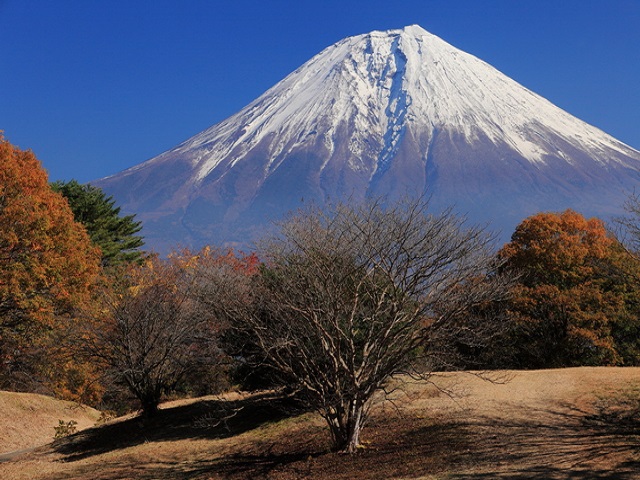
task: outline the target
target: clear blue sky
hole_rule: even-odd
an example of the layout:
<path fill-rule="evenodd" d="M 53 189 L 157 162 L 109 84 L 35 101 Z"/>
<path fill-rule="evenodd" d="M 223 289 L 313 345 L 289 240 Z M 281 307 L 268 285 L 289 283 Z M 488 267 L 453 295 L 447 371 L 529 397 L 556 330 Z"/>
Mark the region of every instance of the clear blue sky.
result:
<path fill-rule="evenodd" d="M 477 56 L 564 109 L 640 150 L 640 0 L 251 0 L 215 1 L 113 0 L 0 0 L 0 128 L 11 143 L 34 150 L 53 180 L 75 178 L 83 182 L 109 175 L 155 156 L 234 113 L 321 50 L 347 36 L 417 24 L 459 48 Z"/>

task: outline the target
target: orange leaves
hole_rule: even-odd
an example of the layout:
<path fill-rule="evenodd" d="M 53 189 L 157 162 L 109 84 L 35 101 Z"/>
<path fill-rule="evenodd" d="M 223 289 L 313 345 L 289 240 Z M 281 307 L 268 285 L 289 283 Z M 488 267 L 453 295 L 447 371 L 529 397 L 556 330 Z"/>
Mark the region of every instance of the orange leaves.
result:
<path fill-rule="evenodd" d="M 75 306 L 89 299 L 94 284 L 100 273 L 98 252 L 91 244 L 83 227 L 76 223 L 66 201 L 49 187 L 46 173 L 32 151 L 23 151 L 13 146 L 0 135 L 0 335 L 5 339 L 10 339 L 10 345 L 0 345 L 0 361 L 9 348 L 13 349 L 12 359 L 17 352 L 26 352 L 35 345 L 44 343 L 61 316 L 70 313 Z"/>
<path fill-rule="evenodd" d="M 575 211 L 567 210 L 561 213 L 540 213 L 527 218 L 517 227 L 510 243 L 504 246 L 499 254 L 506 261 L 510 268 L 524 270 L 526 284 L 549 283 L 562 285 L 567 287 L 582 282 L 592 274 L 596 261 L 605 258 L 614 244 L 614 240 L 607 232 L 603 222 L 596 218 L 586 219 Z"/>
<path fill-rule="evenodd" d="M 63 198 L 49 189 L 46 174 L 32 152 L 19 150 L 0 137 L 0 196 L 3 200 L 0 210 L 0 298 L 13 298 L 27 313 L 29 309 L 27 300 L 35 295 L 48 297 L 49 313 L 59 313 L 60 309 L 67 311 L 76 296 L 86 298 L 90 287 L 99 271 L 96 251 L 90 244 L 84 229 L 74 222 L 72 214 Z"/>
<path fill-rule="evenodd" d="M 242 252 L 237 253 L 232 249 L 218 249 L 206 246 L 199 251 L 195 253 L 188 249 L 172 252 L 169 256 L 170 260 L 179 264 L 184 268 L 189 269 L 196 269 L 199 267 L 207 266 L 211 267 L 216 266 L 227 266 L 240 273 L 251 275 L 257 273 L 260 265 L 260 261 L 255 253 L 246 254 Z"/>
<path fill-rule="evenodd" d="M 602 221 L 596 218 L 588 219 L 570 209 L 560 213 L 540 213 L 525 219 L 517 228 L 510 242 L 498 253 L 505 262 L 505 268 L 521 273 L 521 283 L 514 291 L 512 308 L 518 319 L 521 338 L 521 350 L 531 356 L 523 362 L 533 366 L 555 366 L 585 364 L 616 364 L 622 361 L 613 337 L 617 321 L 626 315 L 625 285 L 620 284 L 631 280 L 623 270 L 617 241 L 607 231 Z"/>

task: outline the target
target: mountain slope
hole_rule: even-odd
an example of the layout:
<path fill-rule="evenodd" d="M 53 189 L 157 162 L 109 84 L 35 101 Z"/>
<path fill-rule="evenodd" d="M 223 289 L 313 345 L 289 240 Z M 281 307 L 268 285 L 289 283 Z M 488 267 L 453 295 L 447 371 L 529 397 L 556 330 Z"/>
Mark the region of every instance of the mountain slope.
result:
<path fill-rule="evenodd" d="M 460 51 L 416 25 L 400 29 L 349 37 L 324 50 L 236 114 L 153 159 L 96 183 L 121 202 L 124 211 L 137 213 L 145 225 L 145 233 L 151 245 L 222 243 L 246 243 L 269 222 L 305 201 L 323 202 L 345 198 L 356 200 L 385 194 L 391 198 L 427 192 L 436 208 L 452 205 L 475 221 L 490 221 L 508 234 L 523 217 L 539 210 L 557 210 L 571 207 L 589 214 L 606 216 L 619 210 L 625 195 L 640 179 L 640 153 L 558 108 L 475 57 Z"/>

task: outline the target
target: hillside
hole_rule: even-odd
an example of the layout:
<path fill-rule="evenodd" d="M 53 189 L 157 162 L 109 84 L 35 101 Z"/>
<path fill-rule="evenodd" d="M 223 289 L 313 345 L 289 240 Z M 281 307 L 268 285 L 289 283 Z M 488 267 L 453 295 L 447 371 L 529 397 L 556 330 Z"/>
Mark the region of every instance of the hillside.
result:
<path fill-rule="evenodd" d="M 76 429 L 81 430 L 93 426 L 100 416 L 100 411 L 71 402 L 58 400 L 44 395 L 0 391 L 0 455 L 13 451 L 46 444 L 53 440 L 55 433 L 55 428 L 61 420 L 68 422 L 72 420 L 77 422 Z"/>
<path fill-rule="evenodd" d="M 434 378 L 434 384 L 411 383 L 395 395 L 395 403 L 376 404 L 374 417 L 364 432 L 364 449 L 354 456 L 328 453 L 326 433 L 321 420 L 313 413 L 285 415 L 281 403 L 266 395 L 234 395 L 227 398 L 209 398 L 165 404 L 157 420 L 144 424 L 139 418 L 122 419 L 94 429 L 0 465 L 0 478 L 23 479 L 260 479 L 378 479 L 382 478 L 427 479 L 633 479 L 640 478 L 640 426 L 637 414 L 638 403 L 628 399 L 640 393 L 640 368 L 591 367 L 555 370 L 511 372 L 493 376 L 493 383 L 469 374 L 451 373 Z"/>

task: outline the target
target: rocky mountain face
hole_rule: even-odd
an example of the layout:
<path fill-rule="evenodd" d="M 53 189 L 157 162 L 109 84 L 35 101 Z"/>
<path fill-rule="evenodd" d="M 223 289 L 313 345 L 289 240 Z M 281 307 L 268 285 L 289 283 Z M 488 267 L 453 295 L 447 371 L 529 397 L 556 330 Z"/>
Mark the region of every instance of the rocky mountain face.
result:
<path fill-rule="evenodd" d="M 95 183 L 114 197 L 126 213 L 135 213 L 144 223 L 147 243 L 160 251 L 177 244 L 197 247 L 208 243 L 246 246 L 272 221 L 307 202 L 321 204 L 342 199 L 360 200 L 385 194 L 389 199 L 408 195 L 429 194 L 435 209 L 451 206 L 474 222 L 488 222 L 507 239 L 519 221 L 537 211 L 573 208 L 588 215 L 608 216 L 619 212 L 625 197 L 640 181 L 640 153 L 562 110 L 475 57 L 457 49 L 416 25 L 397 30 L 379 31 L 347 38 L 324 50 L 237 113 L 153 159 Z"/>

